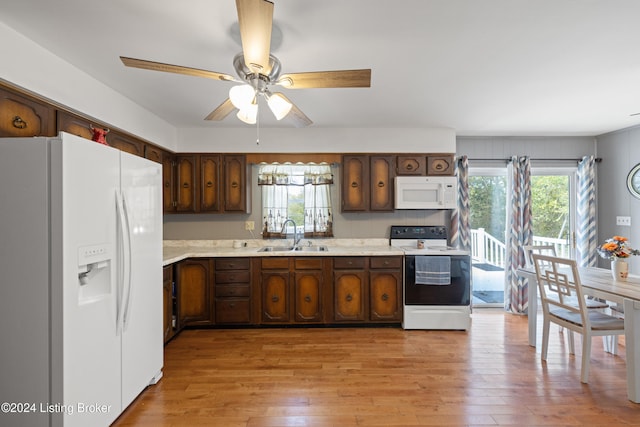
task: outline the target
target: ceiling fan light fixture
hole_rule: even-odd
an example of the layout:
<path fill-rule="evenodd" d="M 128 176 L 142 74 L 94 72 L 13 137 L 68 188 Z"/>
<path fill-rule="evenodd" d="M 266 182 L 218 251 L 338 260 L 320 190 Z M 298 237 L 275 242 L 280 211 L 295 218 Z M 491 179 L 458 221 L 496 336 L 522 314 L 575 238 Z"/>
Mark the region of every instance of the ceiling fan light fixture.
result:
<path fill-rule="evenodd" d="M 274 115 L 277 120 L 280 120 L 286 116 L 290 112 L 292 108 L 292 104 L 279 93 L 269 94 L 267 98 L 267 103 Z"/>
<path fill-rule="evenodd" d="M 251 86 L 247 84 L 242 85 L 234 86 L 229 90 L 229 98 L 234 106 L 240 110 L 242 110 L 246 107 L 252 104 L 256 94 L 255 89 Z"/>
<path fill-rule="evenodd" d="M 254 124 L 257 122 L 258 104 L 254 102 L 247 105 L 243 108 L 238 111 L 237 116 L 238 119 L 248 124 Z"/>

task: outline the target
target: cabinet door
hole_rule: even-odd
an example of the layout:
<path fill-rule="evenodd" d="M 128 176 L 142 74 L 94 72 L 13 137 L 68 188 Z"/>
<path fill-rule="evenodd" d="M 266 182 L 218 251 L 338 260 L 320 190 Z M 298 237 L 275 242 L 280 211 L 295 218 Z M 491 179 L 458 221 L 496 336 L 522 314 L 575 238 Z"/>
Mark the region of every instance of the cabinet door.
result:
<path fill-rule="evenodd" d="M 295 320 L 298 322 L 320 322 L 323 320 L 322 299 L 322 271 L 295 271 Z"/>
<path fill-rule="evenodd" d="M 442 156 L 427 156 L 427 174 L 430 175 L 454 176 L 454 155 L 444 155 Z"/>
<path fill-rule="evenodd" d="M 145 144 L 144 151 L 144 157 L 157 163 L 162 163 L 164 152 L 165 154 L 164 150 L 163 150 L 151 145 Z"/>
<path fill-rule="evenodd" d="M 397 175 L 426 175 L 426 156 L 422 155 L 408 155 L 406 156 L 397 156 Z"/>
<path fill-rule="evenodd" d="M 137 156 L 144 157 L 144 143 L 140 141 L 128 136 L 114 131 L 110 131 L 107 135 L 106 139 L 109 145 L 120 150 Z"/>
<path fill-rule="evenodd" d="M 394 271 L 379 271 L 371 270 L 370 275 L 370 321 L 401 321 L 402 310 L 401 305 L 401 276 L 400 272 Z"/>
<path fill-rule="evenodd" d="M 174 334 L 174 304 L 173 281 L 173 266 L 167 266 L 163 268 L 163 328 L 164 342 L 166 343 Z"/>
<path fill-rule="evenodd" d="M 58 111 L 57 116 L 57 122 L 58 130 L 72 134 L 91 140 L 93 135 L 91 128 L 93 126 L 101 128 L 105 128 L 105 126 L 94 123 L 87 119 L 72 114 L 65 111 Z"/>
<path fill-rule="evenodd" d="M 176 211 L 181 212 L 196 212 L 197 209 L 196 204 L 196 155 L 178 155 L 176 158 L 176 182 L 177 186 L 176 197 Z"/>
<path fill-rule="evenodd" d="M 342 182 L 342 211 L 346 212 L 353 211 L 367 211 L 369 207 L 368 197 L 369 187 L 369 160 L 366 155 L 350 156 L 343 156 L 342 167 L 343 165 Z"/>
<path fill-rule="evenodd" d="M 56 132 L 56 125 L 55 118 L 56 112 L 54 108 L 37 100 L 0 87 L 0 137 L 22 137 L 45 136 L 55 136 Z"/>
<path fill-rule="evenodd" d="M 171 213 L 175 212 L 177 207 L 176 194 L 176 189 L 177 185 L 176 180 L 176 170 L 177 166 L 175 158 L 175 155 L 168 153 L 164 153 L 162 157 L 163 190 L 163 211 L 166 213 Z"/>
<path fill-rule="evenodd" d="M 371 156 L 370 161 L 370 211 L 393 211 L 394 205 L 393 194 L 394 158 L 391 156 Z"/>
<path fill-rule="evenodd" d="M 181 327 L 189 325 L 208 325 L 213 324 L 212 295 L 211 288 L 209 260 L 186 260 L 179 263 L 177 267 L 178 281 L 178 303 L 179 323 Z"/>
<path fill-rule="evenodd" d="M 216 212 L 220 210 L 220 199 L 219 195 L 220 187 L 220 155 L 200 155 L 200 212 Z"/>
<path fill-rule="evenodd" d="M 247 200 L 249 193 L 247 186 L 246 160 L 244 155 L 224 155 L 224 171 L 225 175 L 224 184 L 224 212 L 249 212 Z"/>
<path fill-rule="evenodd" d="M 365 275 L 364 271 L 336 271 L 334 273 L 334 321 L 365 321 Z"/>
<path fill-rule="evenodd" d="M 280 323 L 284 322 L 288 323 L 290 320 L 290 314 L 288 293 L 289 287 L 289 272 L 279 271 L 281 272 L 263 272 L 261 276 L 262 278 L 262 321 L 267 323 L 274 322 Z"/>

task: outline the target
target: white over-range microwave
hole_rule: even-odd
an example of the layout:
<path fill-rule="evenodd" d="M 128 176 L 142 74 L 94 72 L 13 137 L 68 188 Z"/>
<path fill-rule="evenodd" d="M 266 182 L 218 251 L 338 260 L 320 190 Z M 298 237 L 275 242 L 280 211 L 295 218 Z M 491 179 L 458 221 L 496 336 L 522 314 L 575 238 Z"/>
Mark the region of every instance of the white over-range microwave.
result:
<path fill-rule="evenodd" d="M 450 176 L 399 176 L 395 178 L 395 209 L 455 209 L 457 204 L 457 178 Z"/>

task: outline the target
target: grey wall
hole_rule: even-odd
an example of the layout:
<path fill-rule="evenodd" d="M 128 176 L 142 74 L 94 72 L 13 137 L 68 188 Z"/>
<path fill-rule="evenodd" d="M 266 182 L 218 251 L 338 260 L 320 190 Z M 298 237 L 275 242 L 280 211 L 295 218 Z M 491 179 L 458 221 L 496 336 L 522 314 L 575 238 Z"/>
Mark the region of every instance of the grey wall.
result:
<path fill-rule="evenodd" d="M 640 248 L 640 200 L 632 196 L 626 187 L 627 175 L 631 168 L 640 162 L 640 127 L 637 126 L 598 136 L 597 141 L 598 156 L 603 159 L 598 168 L 598 242 L 601 243 L 606 239 L 616 235 L 628 237 L 633 248 Z M 640 256 L 630 258 L 630 274 L 640 274 Z M 616 226 L 616 216 L 631 216 L 631 226 Z M 608 267 L 608 261 L 601 258 L 598 264 L 603 267 Z"/>
<path fill-rule="evenodd" d="M 505 159 L 515 155 L 522 156 L 526 155 L 536 159 L 558 158 L 563 159 L 577 159 L 587 155 L 596 154 L 596 140 L 592 137 L 507 137 L 457 137 L 457 155 L 466 155 L 471 159 Z M 469 166 L 475 166 L 473 160 Z"/>

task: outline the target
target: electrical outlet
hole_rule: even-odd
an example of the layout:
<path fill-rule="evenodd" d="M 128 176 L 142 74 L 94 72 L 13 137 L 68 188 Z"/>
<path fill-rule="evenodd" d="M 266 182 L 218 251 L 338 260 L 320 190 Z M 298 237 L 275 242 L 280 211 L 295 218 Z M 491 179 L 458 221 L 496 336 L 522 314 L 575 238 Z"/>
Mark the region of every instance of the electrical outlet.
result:
<path fill-rule="evenodd" d="M 250 231 L 251 231 L 255 229 L 255 222 L 253 221 L 245 221 L 245 230 Z"/>
<path fill-rule="evenodd" d="M 616 219 L 616 225 L 625 226 L 631 226 L 631 217 L 629 216 L 617 216 Z"/>

